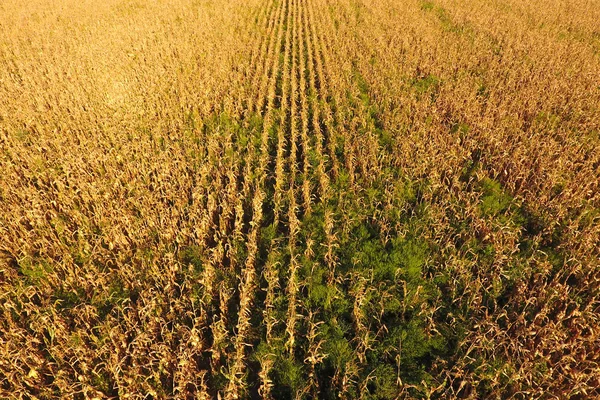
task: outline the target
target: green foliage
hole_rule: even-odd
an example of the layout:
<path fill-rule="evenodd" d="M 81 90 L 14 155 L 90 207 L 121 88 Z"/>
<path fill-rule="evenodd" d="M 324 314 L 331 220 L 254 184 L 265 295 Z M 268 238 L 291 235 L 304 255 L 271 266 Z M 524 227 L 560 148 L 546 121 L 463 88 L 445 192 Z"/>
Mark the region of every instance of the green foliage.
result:
<path fill-rule="evenodd" d="M 331 334 L 328 336 L 329 340 L 325 344 L 325 351 L 328 355 L 328 361 L 338 370 L 343 370 L 347 364 L 351 363 L 354 357 L 354 351 L 350 345 L 350 341 L 340 334 Z"/>
<path fill-rule="evenodd" d="M 381 240 L 375 227 L 367 222 L 355 227 L 351 234 L 339 251 L 342 256 L 343 264 L 348 269 L 357 267 L 361 269 L 371 271 L 375 281 L 393 280 L 399 272 L 407 281 L 413 281 L 420 278 L 422 272 L 421 268 L 424 264 L 428 254 L 427 245 L 417 239 L 397 237 L 389 243 L 384 245 Z"/>
<path fill-rule="evenodd" d="M 17 129 L 14 133 L 15 138 L 24 145 L 26 146 L 30 146 L 33 142 L 35 137 L 30 130 L 24 129 Z"/>
<path fill-rule="evenodd" d="M 427 246 L 421 242 L 417 242 L 416 240 L 408 240 L 404 239 L 397 244 L 397 250 L 401 265 L 403 266 L 403 273 L 408 281 L 418 281 L 422 276 L 422 266 L 424 265 L 427 255 Z"/>
<path fill-rule="evenodd" d="M 454 24 L 451 18 L 448 14 L 447 10 L 443 8 L 438 6 L 435 11 L 436 11 L 437 16 L 440 21 L 445 29 L 452 30 L 456 30 L 457 27 Z"/>
<path fill-rule="evenodd" d="M 280 392 L 283 397 L 289 397 L 284 394 L 293 394 L 301 387 L 304 382 L 305 373 L 304 373 L 302 364 L 288 357 L 279 357 L 276 362 L 275 375 L 275 382 L 277 382 L 275 393 Z"/>
<path fill-rule="evenodd" d="M 263 128 L 264 120 L 262 116 L 258 113 L 251 113 L 247 118 L 248 125 L 248 129 L 252 132 L 261 132 Z"/>
<path fill-rule="evenodd" d="M 80 288 L 74 289 L 75 288 L 69 289 L 61 287 L 56 290 L 53 295 L 54 303 L 58 309 L 63 310 L 69 310 L 79 304 L 84 303 L 86 299 L 86 295 L 84 291 Z"/>
<path fill-rule="evenodd" d="M 260 361 L 265 358 L 269 358 L 275 361 L 269 376 L 273 383 L 273 397 L 279 399 L 288 399 L 295 398 L 296 393 L 305 383 L 306 372 L 303 363 L 295 359 L 284 348 L 283 341 L 275 339 L 270 345 L 263 341 L 258 344 L 254 353 L 252 359 L 256 361 Z"/>
<path fill-rule="evenodd" d="M 30 257 L 26 257 L 18 262 L 19 272 L 26 277 L 27 283 L 31 285 L 38 285 L 46 280 L 47 275 L 51 273 L 53 269 L 50 264 L 43 260 L 34 260 Z"/>
<path fill-rule="evenodd" d="M 122 307 L 124 302 L 131 299 L 132 294 L 119 277 L 111 279 L 107 292 L 101 292 L 92 296 L 91 303 L 97 310 L 98 316 L 100 320 L 104 320 L 115 307 Z"/>
<path fill-rule="evenodd" d="M 446 9 L 440 6 L 436 6 L 434 2 L 428 0 L 422 1 L 420 3 L 420 9 L 426 12 L 433 12 L 441 23 L 444 30 L 455 33 L 460 34 L 464 33 L 466 31 L 471 31 L 466 27 L 455 23 L 448 13 Z"/>
<path fill-rule="evenodd" d="M 276 236 L 276 227 L 272 224 L 265 227 L 261 230 L 261 241 L 266 243 L 270 243 Z"/>
<path fill-rule="evenodd" d="M 481 83 L 478 87 L 476 92 L 477 96 L 483 99 L 487 99 L 488 98 L 490 93 L 487 85 L 483 83 Z"/>
<path fill-rule="evenodd" d="M 354 79 L 359 90 L 359 97 L 362 104 L 366 110 L 365 119 L 365 125 L 366 129 L 375 133 L 378 137 L 381 148 L 390 151 L 392 147 L 394 139 L 391 133 L 385 129 L 380 115 L 380 111 L 376 103 L 371 100 L 368 83 L 355 65 L 353 68 Z"/>
<path fill-rule="evenodd" d="M 309 238 L 318 243 L 322 243 L 325 241 L 324 220 L 324 208 L 322 204 L 317 204 L 309 215 L 305 215 L 303 222 L 304 229 L 299 233 L 305 243 Z M 322 251 L 321 247 L 316 249 L 317 253 L 318 252 Z"/>
<path fill-rule="evenodd" d="M 422 95 L 429 92 L 436 92 L 440 85 L 440 79 L 433 75 L 425 75 L 426 76 L 416 78 L 412 82 L 412 86 L 419 95 Z"/>
<path fill-rule="evenodd" d="M 458 134 L 462 141 L 466 138 L 470 130 L 470 126 L 468 124 L 460 122 L 456 122 L 458 123 L 453 124 L 450 130 L 452 134 Z"/>
<path fill-rule="evenodd" d="M 373 221 L 358 218 L 346 235 L 341 238 L 338 252 L 340 263 L 339 268 L 349 274 L 358 274 L 369 280 L 368 286 L 375 289 L 372 295 L 367 295 L 364 314 L 375 338 L 377 327 L 386 326 L 385 333 L 374 342 L 372 351 L 367 354 L 368 363 L 364 373 L 371 372 L 371 380 L 368 386 L 368 397 L 377 399 L 392 398 L 399 392 L 397 381 L 398 375 L 405 383 L 417 385 L 432 379 L 427 372 L 436 357 L 452 352 L 451 340 L 442 334 L 431 335 L 425 331 L 426 321 L 425 316 L 420 314 L 420 310 L 440 294 L 436 284 L 425 278 L 424 268 L 430 255 L 430 247 L 417 231 L 423 222 L 418 219 L 407 219 L 406 223 L 410 228 L 409 233 L 391 238 L 386 244 L 382 241 L 379 225 Z M 351 302 L 347 303 L 347 308 L 326 306 L 334 297 L 351 298 L 351 294 L 336 291 L 337 286 L 329 286 L 324 283 L 325 271 L 318 270 L 309 277 L 308 291 L 311 304 L 322 304 L 326 321 L 332 321 L 323 325 L 321 336 L 325 342 L 324 348 L 329 357 L 322 373 L 329 377 L 336 371 L 343 371 L 356 361 L 351 340 L 352 330 Z M 351 218 L 367 215 L 373 212 L 373 205 L 384 200 L 383 191 L 375 185 L 367 189 L 363 194 L 365 199 L 364 208 L 359 207 L 357 202 L 346 211 Z M 397 183 L 398 202 L 417 204 L 418 187 L 410 181 Z M 396 218 L 405 218 L 400 214 L 390 213 Z M 417 217 L 423 217 L 425 213 L 416 213 Z"/>
<path fill-rule="evenodd" d="M 435 5 L 432 1 L 421 1 L 420 8 L 424 11 L 430 11 L 434 9 Z"/>
<path fill-rule="evenodd" d="M 240 154 L 244 154 L 249 145 L 253 146 L 258 151 L 262 144 L 262 133 L 264 122 L 263 116 L 258 113 L 252 113 L 241 119 L 230 115 L 224 112 L 219 113 L 215 113 L 202 121 L 202 135 L 218 135 L 231 134 L 235 143 L 235 148 Z M 234 157 L 234 153 L 229 153 L 227 157 Z M 277 127 L 270 127 L 270 131 L 274 131 Z M 194 119 L 193 126 L 196 130 L 196 123 Z"/>
<path fill-rule="evenodd" d="M 314 148 L 310 148 L 307 153 L 309 162 L 313 170 L 317 168 L 319 164 L 319 156 L 317 152 Z"/>
<path fill-rule="evenodd" d="M 377 366 L 372 370 L 369 381 L 366 387 L 367 392 L 362 394 L 368 399 L 379 400 L 392 399 L 397 398 L 399 392 L 398 377 L 398 373 L 396 368 L 389 364 L 382 364 Z"/>
<path fill-rule="evenodd" d="M 323 269 L 316 269 L 311 271 L 307 271 L 307 286 L 308 296 L 307 300 L 309 305 L 317 310 L 321 310 L 332 314 L 333 315 L 343 315 L 348 313 L 351 305 L 347 298 L 336 285 L 327 284 L 326 277 L 327 272 Z"/>
<path fill-rule="evenodd" d="M 193 246 L 186 247 L 180 250 L 179 257 L 184 266 L 191 266 L 191 271 L 196 277 L 200 275 L 203 270 L 202 252 L 199 246 L 191 245 Z"/>
<path fill-rule="evenodd" d="M 510 196 L 504 192 L 499 182 L 485 177 L 480 183 L 480 186 L 483 193 L 481 200 L 480 209 L 485 216 L 495 216 L 507 210 L 511 204 L 512 200 L 511 196 Z"/>
<path fill-rule="evenodd" d="M 578 224 L 579 229 L 584 229 L 600 222 L 600 208 L 595 208 L 591 205 L 589 205 L 581 212 Z"/>
<path fill-rule="evenodd" d="M 92 370 L 92 378 L 91 382 L 93 387 L 98 390 L 106 394 L 113 392 L 114 381 L 111 375 L 106 371 L 102 370 L 98 371 Z"/>

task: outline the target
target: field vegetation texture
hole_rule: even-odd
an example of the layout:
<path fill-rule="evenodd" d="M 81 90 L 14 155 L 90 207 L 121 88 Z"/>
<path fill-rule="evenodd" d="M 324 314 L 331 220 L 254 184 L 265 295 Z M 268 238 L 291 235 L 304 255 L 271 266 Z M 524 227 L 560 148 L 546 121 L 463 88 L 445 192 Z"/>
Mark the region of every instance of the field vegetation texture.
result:
<path fill-rule="evenodd" d="M 0 1 L 0 398 L 261 399 L 589 399 L 600 398 L 600 4 L 597 0 L 371 0 L 29 0 Z"/>

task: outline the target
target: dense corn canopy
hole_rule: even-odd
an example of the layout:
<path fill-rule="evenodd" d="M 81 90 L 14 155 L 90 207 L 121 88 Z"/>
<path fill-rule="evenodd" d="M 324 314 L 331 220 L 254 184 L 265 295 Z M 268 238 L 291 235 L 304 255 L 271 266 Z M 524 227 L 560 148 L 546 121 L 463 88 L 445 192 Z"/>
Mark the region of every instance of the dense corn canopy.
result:
<path fill-rule="evenodd" d="M 275 399 L 514 398 L 579 399 L 600 397 L 600 2 L 596 0 L 399 0 L 8 0 L 0 2 L 0 398 Z"/>

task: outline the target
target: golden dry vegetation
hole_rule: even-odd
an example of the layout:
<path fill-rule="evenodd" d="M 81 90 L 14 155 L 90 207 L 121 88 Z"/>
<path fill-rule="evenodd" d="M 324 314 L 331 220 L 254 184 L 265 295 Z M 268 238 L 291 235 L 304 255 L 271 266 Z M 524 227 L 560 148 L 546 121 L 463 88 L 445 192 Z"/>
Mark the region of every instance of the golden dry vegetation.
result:
<path fill-rule="evenodd" d="M 399 0 L 29 0 L 0 1 L 0 399 L 362 398 L 367 399 L 600 399 L 600 2 L 596 0 Z"/>

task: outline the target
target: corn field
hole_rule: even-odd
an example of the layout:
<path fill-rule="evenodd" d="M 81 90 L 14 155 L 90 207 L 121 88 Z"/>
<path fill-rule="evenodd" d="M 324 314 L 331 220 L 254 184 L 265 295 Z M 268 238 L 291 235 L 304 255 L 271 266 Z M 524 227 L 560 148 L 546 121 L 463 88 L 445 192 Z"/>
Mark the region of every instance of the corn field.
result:
<path fill-rule="evenodd" d="M 0 399 L 600 399 L 600 2 L 596 0 L 149 0 L 5 0 L 0 2 Z"/>

